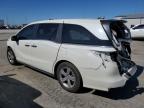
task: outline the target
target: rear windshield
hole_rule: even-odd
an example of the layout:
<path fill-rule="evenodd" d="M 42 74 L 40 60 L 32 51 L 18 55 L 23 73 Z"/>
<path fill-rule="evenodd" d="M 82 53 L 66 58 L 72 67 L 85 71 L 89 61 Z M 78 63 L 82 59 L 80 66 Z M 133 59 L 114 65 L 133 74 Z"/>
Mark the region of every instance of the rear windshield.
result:
<path fill-rule="evenodd" d="M 110 24 L 111 33 L 117 37 L 118 38 L 127 38 L 129 34 L 129 33 L 125 25 L 121 22 L 114 22 Z"/>
<path fill-rule="evenodd" d="M 130 39 L 131 38 L 129 29 L 126 27 L 123 21 L 113 20 L 102 20 L 101 22 L 109 38 L 111 38 L 113 34 L 117 39 Z"/>
<path fill-rule="evenodd" d="M 121 47 L 122 43 L 127 43 L 127 42 L 129 43 L 131 39 L 130 30 L 124 25 L 124 21 L 116 20 L 101 20 L 102 25 L 109 39 L 112 43 L 115 48 L 119 50 L 121 50 Z"/>

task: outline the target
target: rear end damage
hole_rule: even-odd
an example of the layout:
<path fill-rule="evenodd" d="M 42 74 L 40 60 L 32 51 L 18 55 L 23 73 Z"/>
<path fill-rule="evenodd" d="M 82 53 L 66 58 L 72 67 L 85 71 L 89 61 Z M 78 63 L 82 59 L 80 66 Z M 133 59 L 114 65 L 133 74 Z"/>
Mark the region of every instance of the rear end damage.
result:
<path fill-rule="evenodd" d="M 126 79 L 128 79 L 135 74 L 135 73 L 137 69 L 137 68 L 136 64 L 132 61 L 131 60 L 131 50 L 130 46 L 131 40 L 131 36 L 130 31 L 124 24 L 125 21 L 119 20 L 101 20 L 101 23 L 109 39 L 112 43 L 114 47 L 116 50 L 116 52 L 114 52 L 110 53 L 111 57 L 112 60 L 117 63 L 119 69 L 120 75 Z"/>
<path fill-rule="evenodd" d="M 127 58 L 123 56 L 116 52 L 114 52 L 109 55 L 111 55 L 111 59 L 115 62 L 117 63 L 120 75 L 125 78 L 128 79 L 135 74 L 135 73 L 137 69 L 137 66 L 136 65 L 133 61 L 132 62 L 130 58 Z"/>

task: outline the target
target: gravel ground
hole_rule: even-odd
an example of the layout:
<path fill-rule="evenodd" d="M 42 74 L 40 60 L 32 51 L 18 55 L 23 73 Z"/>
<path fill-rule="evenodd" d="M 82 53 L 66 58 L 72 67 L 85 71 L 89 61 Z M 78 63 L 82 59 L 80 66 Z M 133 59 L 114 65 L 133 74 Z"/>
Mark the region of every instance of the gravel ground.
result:
<path fill-rule="evenodd" d="M 16 34 L 19 30 L 20 29 L 16 30 L 0 30 L 0 41 L 5 41 L 10 37 L 8 36 L 12 36 Z"/>
<path fill-rule="evenodd" d="M 113 89 L 108 92 L 106 92 L 95 90 L 84 88 L 81 92 L 76 94 L 72 93 L 70 93 L 62 89 L 56 80 L 47 75 L 41 73 L 37 71 L 22 65 L 18 66 L 10 66 L 6 58 L 6 41 L 2 41 L 0 41 L 0 94 L 0 108 L 144 108 L 144 75 L 143 71 L 144 67 L 144 42 L 142 41 L 134 41 L 132 44 L 132 57 L 134 61 L 138 64 L 138 71 L 136 75 L 135 74 L 135 78 L 128 81 L 125 87 L 121 88 Z M 0 32 L 0 40 L 3 38 L 6 40 L 10 35 L 15 33 L 10 33 L 6 34 L 5 32 L 6 37 L 2 34 Z"/>

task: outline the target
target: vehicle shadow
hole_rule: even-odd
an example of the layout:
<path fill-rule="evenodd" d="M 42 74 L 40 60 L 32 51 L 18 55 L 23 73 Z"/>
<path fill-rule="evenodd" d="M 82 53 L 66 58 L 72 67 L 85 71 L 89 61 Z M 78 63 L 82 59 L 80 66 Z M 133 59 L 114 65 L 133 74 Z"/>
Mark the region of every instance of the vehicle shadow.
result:
<path fill-rule="evenodd" d="M 41 92 L 31 87 L 30 86 L 23 83 L 15 79 L 9 77 L 14 75 L 16 74 L 11 74 L 13 75 L 8 75 L 0 76 L 0 108 L 41 108 L 43 107 L 34 102 L 34 98 L 35 99 L 41 95 Z"/>
<path fill-rule="evenodd" d="M 133 77 L 134 78 L 129 79 L 124 87 L 112 89 L 108 92 L 100 91 L 96 90 L 96 91 L 92 93 L 95 95 L 96 95 L 104 97 L 115 100 L 123 99 L 123 100 L 131 98 L 135 96 L 136 95 L 144 93 L 144 87 L 139 87 L 139 83 L 138 78 L 142 73 L 144 69 L 144 67 L 140 66 L 139 65 L 136 73 Z"/>

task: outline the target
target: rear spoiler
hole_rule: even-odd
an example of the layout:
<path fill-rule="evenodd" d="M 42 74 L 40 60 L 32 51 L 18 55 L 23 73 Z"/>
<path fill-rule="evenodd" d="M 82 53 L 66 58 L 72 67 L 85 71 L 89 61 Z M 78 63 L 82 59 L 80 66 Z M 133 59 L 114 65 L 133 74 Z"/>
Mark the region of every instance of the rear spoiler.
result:
<path fill-rule="evenodd" d="M 102 22 L 119 22 L 126 23 L 128 21 L 124 20 L 119 20 L 115 19 L 111 19 L 109 20 L 99 20 Z"/>

